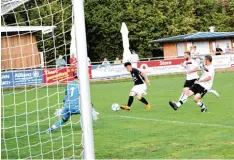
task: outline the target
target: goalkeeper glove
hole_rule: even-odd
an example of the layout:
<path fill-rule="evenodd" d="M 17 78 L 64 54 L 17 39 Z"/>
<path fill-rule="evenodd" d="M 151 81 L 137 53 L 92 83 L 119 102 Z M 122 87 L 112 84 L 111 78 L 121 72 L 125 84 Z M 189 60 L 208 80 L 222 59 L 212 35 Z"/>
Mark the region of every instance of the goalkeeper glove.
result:
<path fill-rule="evenodd" d="M 92 108 L 92 118 L 93 120 L 97 120 L 98 118 L 97 114 L 98 116 L 99 114 L 99 112 L 96 112 L 95 109 Z"/>
<path fill-rule="evenodd" d="M 55 117 L 57 117 L 61 116 L 62 109 L 56 109 L 55 114 L 54 112 Z"/>

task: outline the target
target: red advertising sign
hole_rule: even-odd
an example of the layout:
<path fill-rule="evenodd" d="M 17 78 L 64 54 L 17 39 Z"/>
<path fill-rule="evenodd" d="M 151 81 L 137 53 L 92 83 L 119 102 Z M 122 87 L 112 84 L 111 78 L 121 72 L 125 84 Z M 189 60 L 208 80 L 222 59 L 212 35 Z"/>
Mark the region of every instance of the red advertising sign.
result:
<path fill-rule="evenodd" d="M 92 67 L 90 66 L 88 66 L 88 69 L 89 79 L 92 79 Z M 77 67 L 71 67 L 72 71 L 76 73 L 79 73 L 77 71 Z"/>
<path fill-rule="evenodd" d="M 183 62 L 184 62 L 184 59 L 182 58 L 177 58 L 179 59 L 164 60 L 160 60 L 146 61 L 138 62 L 137 64 L 137 68 L 141 68 L 142 65 L 147 64 L 148 67 L 153 67 L 164 66 L 179 65 Z"/>
<path fill-rule="evenodd" d="M 74 80 L 73 71 L 71 68 L 62 68 L 60 69 L 44 69 L 44 75 L 43 73 L 44 79 L 44 83 L 48 83 L 61 82 L 66 82 L 66 83 Z"/>
<path fill-rule="evenodd" d="M 75 74 L 77 69 L 74 67 L 66 67 L 68 68 L 55 69 L 53 68 L 49 69 L 44 69 L 43 74 L 44 79 L 44 83 L 51 83 L 58 82 L 62 82 L 66 83 L 74 80 L 74 72 Z M 88 69 L 89 75 L 90 80 L 92 78 L 92 74 L 91 67 L 90 65 Z"/>
<path fill-rule="evenodd" d="M 137 68 L 145 72 L 149 75 L 157 75 L 161 74 L 176 73 L 180 73 L 184 72 L 183 66 L 182 68 L 180 64 L 185 61 L 184 60 L 183 58 L 179 58 L 177 59 L 165 60 L 161 60 L 147 61 L 137 62 Z"/>

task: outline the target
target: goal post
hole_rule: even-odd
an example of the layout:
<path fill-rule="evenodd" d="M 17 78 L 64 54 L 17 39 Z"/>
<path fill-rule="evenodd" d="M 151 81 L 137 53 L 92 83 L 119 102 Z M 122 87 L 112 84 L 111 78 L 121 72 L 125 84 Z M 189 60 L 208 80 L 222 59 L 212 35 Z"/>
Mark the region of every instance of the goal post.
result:
<path fill-rule="evenodd" d="M 93 133 L 92 120 L 91 111 L 90 88 L 88 71 L 87 50 L 86 34 L 85 25 L 84 4 L 84 0 L 72 0 L 73 6 L 73 16 L 75 29 L 76 45 L 77 50 L 76 51 L 77 56 L 80 61 L 79 62 L 77 67 L 78 67 L 80 86 L 81 103 L 82 123 L 83 136 L 84 154 L 84 158 L 90 160 L 94 159 L 94 152 L 93 137 Z"/>

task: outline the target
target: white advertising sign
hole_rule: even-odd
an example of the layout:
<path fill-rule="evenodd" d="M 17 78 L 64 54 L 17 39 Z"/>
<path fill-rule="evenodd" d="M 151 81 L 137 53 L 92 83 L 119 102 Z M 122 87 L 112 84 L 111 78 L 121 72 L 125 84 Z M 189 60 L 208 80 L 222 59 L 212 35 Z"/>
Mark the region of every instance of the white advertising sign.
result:
<path fill-rule="evenodd" d="M 96 65 L 92 66 L 92 77 L 93 79 L 110 78 L 120 77 L 129 76 L 130 74 L 125 68 L 123 64 L 116 65 L 112 65 L 112 64 L 110 65 Z M 136 67 L 136 63 L 133 63 L 132 66 L 135 67 Z"/>
<path fill-rule="evenodd" d="M 217 55 L 219 56 L 215 56 L 211 57 L 213 58 L 212 62 L 214 66 L 216 69 L 223 68 L 227 68 L 231 67 L 230 59 L 231 55 Z"/>

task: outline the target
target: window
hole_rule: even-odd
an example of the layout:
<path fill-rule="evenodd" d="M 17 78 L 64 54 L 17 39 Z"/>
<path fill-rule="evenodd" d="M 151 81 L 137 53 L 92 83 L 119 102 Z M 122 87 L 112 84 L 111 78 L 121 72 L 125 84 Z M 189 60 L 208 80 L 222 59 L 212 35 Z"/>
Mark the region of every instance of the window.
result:
<path fill-rule="evenodd" d="M 193 42 L 193 45 L 197 47 L 196 48 L 197 52 L 201 55 L 210 54 L 209 41 L 202 41 L 200 42 Z"/>
<path fill-rule="evenodd" d="M 180 42 L 182 43 L 177 43 L 177 56 L 179 57 L 183 57 L 184 55 L 185 50 L 184 47 L 184 42 Z"/>
<path fill-rule="evenodd" d="M 229 44 L 229 48 L 232 49 L 231 45 L 232 47 L 231 42 L 231 40 L 227 39 L 228 40 L 216 40 L 216 46 L 218 43 L 219 47 L 223 50 L 224 53 L 227 45 L 227 42 Z"/>

